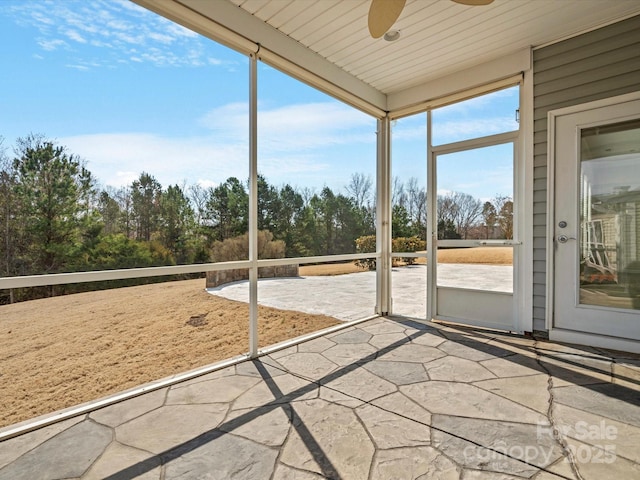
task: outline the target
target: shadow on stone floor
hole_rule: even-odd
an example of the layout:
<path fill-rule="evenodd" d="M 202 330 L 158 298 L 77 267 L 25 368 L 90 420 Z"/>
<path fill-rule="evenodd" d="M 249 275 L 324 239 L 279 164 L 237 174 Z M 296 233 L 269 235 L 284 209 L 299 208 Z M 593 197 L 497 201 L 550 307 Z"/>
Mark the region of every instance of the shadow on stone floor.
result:
<path fill-rule="evenodd" d="M 324 478 L 335 479 L 343 478 L 305 424 L 289 404 L 316 389 L 344 376 L 417 339 L 428 332 L 442 335 L 450 344 L 448 352 L 454 356 L 464 349 L 463 357 L 478 360 L 500 359 L 528 368 L 536 364 L 540 372 L 568 383 L 563 388 L 575 385 L 616 400 L 638 406 L 640 402 L 638 391 L 623 385 L 607 382 L 606 378 L 613 374 L 604 367 L 612 359 L 602 350 L 569 346 L 558 348 L 558 344 L 538 342 L 532 347 L 520 337 L 499 332 L 474 330 L 463 327 L 448 326 L 444 328 L 437 328 L 418 321 L 396 318 L 391 320 L 416 330 L 413 334 L 380 349 L 319 379 L 314 379 L 295 374 L 310 383 L 285 395 L 274 381 L 270 371 L 283 367 L 273 363 L 268 357 L 252 361 L 275 400 L 226 422 L 207 432 L 108 477 L 109 480 L 118 480 L 132 477 L 156 468 L 160 464 L 165 465 L 225 435 L 261 416 L 276 409 L 282 409 L 319 467 Z M 444 434 L 459 437 L 459 432 L 448 431 L 433 425 L 425 425 Z M 638 380 L 618 374 L 619 379 L 638 385 Z M 490 448 L 467 438 L 459 439 L 482 448 Z M 531 465 L 536 468 L 545 468 L 540 465 Z M 554 387 L 549 385 L 550 392 Z"/>

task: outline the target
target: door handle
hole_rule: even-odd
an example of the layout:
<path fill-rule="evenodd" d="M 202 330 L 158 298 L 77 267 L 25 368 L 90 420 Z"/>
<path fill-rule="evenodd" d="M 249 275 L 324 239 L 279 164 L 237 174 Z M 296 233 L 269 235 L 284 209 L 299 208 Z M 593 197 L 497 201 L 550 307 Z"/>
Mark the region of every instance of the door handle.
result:
<path fill-rule="evenodd" d="M 569 240 L 578 240 L 574 237 L 570 237 L 564 234 L 561 234 L 556 237 L 558 243 L 566 244 Z"/>

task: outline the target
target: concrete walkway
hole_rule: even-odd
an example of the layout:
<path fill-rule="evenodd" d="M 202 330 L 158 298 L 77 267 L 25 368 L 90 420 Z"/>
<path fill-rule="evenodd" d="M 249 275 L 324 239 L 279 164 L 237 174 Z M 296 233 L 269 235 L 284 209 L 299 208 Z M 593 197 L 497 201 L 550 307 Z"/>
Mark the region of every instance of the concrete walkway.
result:
<path fill-rule="evenodd" d="M 640 479 L 640 357 L 540 341 L 486 331 L 473 331 L 398 318 L 371 320 L 277 352 L 98 410 L 0 443 L 0 480 L 99 479 L 141 479 L 307 480 L 334 479 L 355 480 L 419 479 L 469 480 Z"/>
<path fill-rule="evenodd" d="M 259 279 L 258 300 L 261 305 L 286 310 L 294 310 L 312 314 L 323 314 L 342 320 L 355 320 L 374 315 L 375 303 L 376 281 L 375 272 L 366 271 L 357 273 L 333 276 L 306 276 L 287 278 Z M 513 292 L 513 266 L 460 264 L 438 264 L 438 285 L 447 287 L 468 288 L 500 292 Z M 394 314 L 423 319 L 426 317 L 426 265 L 414 265 L 392 269 L 392 284 L 393 310 Z M 248 302 L 249 296 L 249 281 L 240 281 L 209 289 L 210 293 L 234 300 Z"/>

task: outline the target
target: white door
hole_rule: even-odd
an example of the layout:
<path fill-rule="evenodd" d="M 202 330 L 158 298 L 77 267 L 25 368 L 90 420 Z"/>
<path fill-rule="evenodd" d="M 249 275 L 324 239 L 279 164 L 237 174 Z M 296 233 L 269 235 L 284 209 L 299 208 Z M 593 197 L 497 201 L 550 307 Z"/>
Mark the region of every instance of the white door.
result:
<path fill-rule="evenodd" d="M 631 351 L 640 351 L 640 95 L 628 95 L 609 101 L 602 101 L 552 112 L 549 119 L 555 177 L 553 184 L 553 210 L 550 215 L 553 258 L 552 289 L 553 300 L 551 316 L 550 335 L 553 339 Z"/>
<path fill-rule="evenodd" d="M 429 295 L 430 318 L 509 331 L 518 331 L 514 281 L 519 242 L 517 238 L 517 193 L 514 180 L 516 146 L 518 131 L 433 148 L 431 161 L 432 191 L 431 202 L 435 208 L 431 217 L 432 236 L 428 264 L 430 290 Z M 476 183 L 484 183 L 493 197 L 479 198 L 468 193 Z M 491 205 L 491 212 L 482 213 L 485 206 Z"/>

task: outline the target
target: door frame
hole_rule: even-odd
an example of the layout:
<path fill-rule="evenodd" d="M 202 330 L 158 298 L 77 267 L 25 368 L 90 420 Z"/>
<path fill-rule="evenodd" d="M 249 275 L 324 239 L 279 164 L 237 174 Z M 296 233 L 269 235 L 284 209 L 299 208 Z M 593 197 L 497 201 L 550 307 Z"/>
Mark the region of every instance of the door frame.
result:
<path fill-rule="evenodd" d="M 597 334 L 570 330 L 554 327 L 555 291 L 555 205 L 556 141 L 555 143 L 556 125 L 558 117 L 604 107 L 609 107 L 636 100 L 640 100 L 640 91 L 630 93 L 549 111 L 547 115 L 548 124 L 547 141 L 547 206 L 546 237 L 546 306 L 545 324 L 551 340 L 640 353 L 640 342 L 616 337 L 610 337 Z"/>
<path fill-rule="evenodd" d="M 521 129 L 513 131 L 470 139 L 434 147 L 428 142 L 428 202 L 430 206 L 428 217 L 428 228 L 430 233 L 428 237 L 427 253 L 427 317 L 431 319 L 505 331 L 524 333 L 521 325 L 519 307 L 522 293 L 521 274 L 522 225 L 523 221 L 521 217 L 523 196 L 519 179 L 521 175 L 520 145 L 521 139 Z M 512 181 L 514 210 L 513 211 L 513 240 L 437 240 L 437 157 L 442 155 L 508 144 L 512 144 Z M 511 293 L 489 291 L 452 287 L 437 287 L 437 246 L 441 244 L 448 246 L 474 247 L 484 245 L 494 246 L 505 245 L 511 246 L 513 253 L 513 289 Z M 474 313 L 493 310 L 496 317 L 510 319 L 510 323 L 489 320 L 477 317 L 473 318 Z M 462 296 L 466 296 L 474 305 L 465 304 L 460 302 Z M 447 305 L 450 311 L 445 313 L 441 312 L 439 304 Z M 431 128 L 431 112 L 428 111 L 428 128 Z"/>

